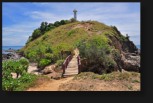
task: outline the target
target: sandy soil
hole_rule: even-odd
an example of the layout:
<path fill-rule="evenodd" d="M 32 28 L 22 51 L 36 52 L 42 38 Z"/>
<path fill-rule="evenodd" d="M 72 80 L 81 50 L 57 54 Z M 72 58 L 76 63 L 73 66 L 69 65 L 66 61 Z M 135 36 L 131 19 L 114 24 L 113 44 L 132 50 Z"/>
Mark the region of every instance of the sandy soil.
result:
<path fill-rule="evenodd" d="M 41 85 L 37 85 L 28 89 L 27 91 L 58 91 L 60 85 L 64 84 L 68 82 L 74 78 L 75 77 L 66 77 L 68 78 L 63 78 L 58 80 L 50 79 L 52 80 L 48 80 L 38 81 L 42 83 L 38 83 Z"/>
<path fill-rule="evenodd" d="M 37 75 L 42 74 L 38 71 L 37 64 L 35 63 L 30 63 L 28 69 L 28 73 L 32 73 Z"/>
<path fill-rule="evenodd" d="M 128 83 L 125 81 L 126 82 L 116 81 L 117 80 L 113 81 L 109 82 L 110 81 L 96 80 L 74 80 L 72 81 L 68 82 L 70 83 L 66 83 L 61 85 L 60 84 L 59 91 L 140 91 L 140 83 Z"/>

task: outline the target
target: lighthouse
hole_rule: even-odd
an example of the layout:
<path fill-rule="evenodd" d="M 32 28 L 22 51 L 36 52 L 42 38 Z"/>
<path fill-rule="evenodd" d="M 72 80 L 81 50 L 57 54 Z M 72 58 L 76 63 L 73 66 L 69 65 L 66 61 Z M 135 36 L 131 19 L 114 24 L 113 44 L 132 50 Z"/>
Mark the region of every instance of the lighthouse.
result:
<path fill-rule="evenodd" d="M 74 14 L 74 19 L 77 20 L 77 10 L 75 9 L 73 10 Z"/>

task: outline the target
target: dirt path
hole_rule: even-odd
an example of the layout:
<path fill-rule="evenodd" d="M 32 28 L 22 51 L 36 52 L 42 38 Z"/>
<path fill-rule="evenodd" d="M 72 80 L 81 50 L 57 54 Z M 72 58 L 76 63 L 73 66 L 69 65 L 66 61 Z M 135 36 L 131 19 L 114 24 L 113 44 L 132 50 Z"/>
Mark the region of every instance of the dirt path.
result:
<path fill-rule="evenodd" d="M 64 83 L 66 83 L 73 79 L 75 77 L 66 77 L 68 78 L 64 78 L 57 80 L 55 80 L 43 81 L 43 83 L 37 86 L 29 88 L 27 91 L 58 91 L 60 85 Z"/>

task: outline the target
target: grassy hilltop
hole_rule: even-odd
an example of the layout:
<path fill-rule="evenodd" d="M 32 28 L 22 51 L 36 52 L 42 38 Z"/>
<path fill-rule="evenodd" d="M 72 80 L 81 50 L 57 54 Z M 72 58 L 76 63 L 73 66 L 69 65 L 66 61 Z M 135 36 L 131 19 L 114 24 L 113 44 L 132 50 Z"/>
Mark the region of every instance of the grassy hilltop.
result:
<path fill-rule="evenodd" d="M 122 51 L 127 52 L 134 52 L 136 49 L 135 45 L 129 39 L 129 37 L 126 37 L 121 34 L 115 26 L 108 26 L 104 24 L 97 21 L 81 21 L 83 22 L 75 21 L 77 22 L 73 22 L 62 25 L 59 26 L 49 30 L 42 35 L 31 41 L 27 43 L 25 47 L 21 49 L 21 50 L 24 54 L 29 60 L 38 62 L 38 63 L 40 67 L 51 63 L 55 63 L 61 61 L 67 57 L 62 58 L 60 54 L 61 51 L 70 51 L 73 53 L 74 48 L 78 48 L 80 52 L 81 59 L 87 59 L 89 64 L 87 65 L 93 66 L 93 64 L 98 64 L 98 68 L 100 66 L 106 69 L 110 69 L 114 70 L 117 66 L 118 59 L 120 58 L 120 54 Z"/>

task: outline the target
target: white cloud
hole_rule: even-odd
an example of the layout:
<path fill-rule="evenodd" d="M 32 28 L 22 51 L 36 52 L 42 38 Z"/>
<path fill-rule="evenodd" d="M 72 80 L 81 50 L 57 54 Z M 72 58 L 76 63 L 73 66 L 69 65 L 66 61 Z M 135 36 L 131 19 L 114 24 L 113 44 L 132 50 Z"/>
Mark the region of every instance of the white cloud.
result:
<path fill-rule="evenodd" d="M 41 25 L 36 22 L 32 22 L 26 23 L 28 22 L 23 22 L 19 24 L 16 24 L 5 27 L 2 28 L 2 35 L 3 39 L 2 40 L 2 44 L 6 46 L 9 45 L 16 46 L 21 45 L 25 45 L 26 42 L 28 38 L 32 33 L 34 29 L 38 28 L 39 25 Z"/>
<path fill-rule="evenodd" d="M 71 19 L 69 18 L 73 15 L 59 15 L 48 12 L 36 11 L 31 11 L 33 12 L 29 12 L 25 14 L 28 15 L 32 18 L 36 20 L 37 19 L 39 21 L 46 21 L 52 23 L 56 21 L 59 21 L 63 19 Z"/>

